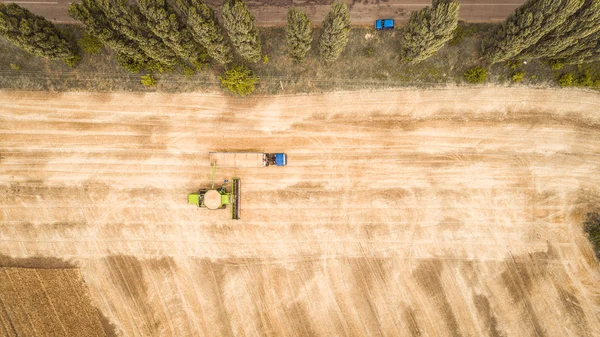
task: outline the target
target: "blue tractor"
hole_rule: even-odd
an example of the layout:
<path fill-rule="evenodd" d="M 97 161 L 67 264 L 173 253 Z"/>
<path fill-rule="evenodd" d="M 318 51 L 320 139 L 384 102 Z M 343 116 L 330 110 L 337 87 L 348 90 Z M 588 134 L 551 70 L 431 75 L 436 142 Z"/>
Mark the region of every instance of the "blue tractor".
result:
<path fill-rule="evenodd" d="M 390 30 L 394 29 L 394 25 L 395 21 L 392 19 L 379 19 L 381 20 L 376 20 L 375 25 L 375 29 L 378 30 Z"/>

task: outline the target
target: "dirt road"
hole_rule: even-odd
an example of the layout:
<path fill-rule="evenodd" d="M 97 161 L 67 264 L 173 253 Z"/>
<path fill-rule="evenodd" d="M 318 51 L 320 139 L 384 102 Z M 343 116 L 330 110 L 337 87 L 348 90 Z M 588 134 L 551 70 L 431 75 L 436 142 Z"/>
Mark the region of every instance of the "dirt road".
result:
<path fill-rule="evenodd" d="M 385 18 L 394 18 L 400 22 L 404 22 L 408 19 L 410 12 L 432 4 L 430 0 L 345 0 L 350 9 L 351 18 L 354 25 L 372 25 L 376 19 Z M 248 6 L 256 18 L 258 24 L 262 26 L 282 25 L 286 23 L 287 10 L 293 6 L 300 8 L 308 13 L 312 21 L 317 24 L 321 22 L 327 13 L 333 0 L 256 0 L 248 2 Z M 513 0 L 509 1 L 497 0 L 461 0 L 460 18 L 465 21 L 476 22 L 502 21 L 519 6 L 523 4 L 526 0 Z M 42 0 L 40 1 L 16 1 L 22 6 L 53 21 L 63 23 L 77 23 L 66 14 L 71 1 L 65 0 Z M 205 0 L 211 7 L 219 11 L 224 1 L 220 0 Z"/>
<path fill-rule="evenodd" d="M 487 89 L 335 93 L 322 95 L 258 97 L 243 100 L 208 94 L 121 94 L 0 92 L 0 254 L 16 258 L 37 256 L 67 259 L 78 265 L 96 306 L 126 336 L 253 336 L 257 335 L 318 336 L 594 336 L 600 335 L 600 271 L 580 226 L 584 212 L 600 202 L 600 96 L 594 92 L 493 88 Z M 202 211 L 186 204 L 186 193 L 211 185 L 208 151 L 286 151 L 289 166 L 257 169 L 217 169 L 217 182 L 237 176 L 242 182 L 241 221 L 230 220 L 230 211 Z"/>

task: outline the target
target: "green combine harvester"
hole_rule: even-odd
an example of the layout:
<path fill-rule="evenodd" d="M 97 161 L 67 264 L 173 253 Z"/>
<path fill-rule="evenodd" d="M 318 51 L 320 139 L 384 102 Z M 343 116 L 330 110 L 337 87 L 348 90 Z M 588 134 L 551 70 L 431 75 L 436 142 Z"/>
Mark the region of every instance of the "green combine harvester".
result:
<path fill-rule="evenodd" d="M 227 192 L 225 183 L 218 189 L 214 189 L 214 180 L 216 169 L 216 167 L 213 163 L 212 185 L 211 189 L 201 189 L 196 193 L 192 193 L 188 194 L 188 203 L 198 207 L 213 210 L 226 208 L 226 205 L 231 205 L 232 213 L 232 219 L 238 220 L 240 215 L 240 178 L 232 178 L 231 191 Z"/>

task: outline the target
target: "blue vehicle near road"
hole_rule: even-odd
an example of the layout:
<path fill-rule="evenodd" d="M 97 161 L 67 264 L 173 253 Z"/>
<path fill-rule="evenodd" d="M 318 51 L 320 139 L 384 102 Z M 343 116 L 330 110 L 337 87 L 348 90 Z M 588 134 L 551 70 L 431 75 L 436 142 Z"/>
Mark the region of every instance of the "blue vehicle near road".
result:
<path fill-rule="evenodd" d="M 376 30 L 389 30 L 394 29 L 394 25 L 395 21 L 392 19 L 379 19 L 381 20 L 376 20 L 375 25 Z"/>

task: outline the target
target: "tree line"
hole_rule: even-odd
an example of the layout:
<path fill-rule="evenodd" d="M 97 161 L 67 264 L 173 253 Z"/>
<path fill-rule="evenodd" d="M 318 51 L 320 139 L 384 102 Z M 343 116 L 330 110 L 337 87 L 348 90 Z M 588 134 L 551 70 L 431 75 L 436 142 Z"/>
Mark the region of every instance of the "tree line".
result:
<path fill-rule="evenodd" d="M 126 0 L 83 0 L 79 3 L 73 3 L 67 11 L 70 16 L 83 24 L 87 37 L 92 37 L 116 52 L 118 62 L 127 69 L 134 72 L 144 68 L 163 71 L 180 64 L 200 68 L 210 60 L 222 65 L 232 63 L 234 50 L 245 62 L 255 63 L 263 59 L 260 35 L 253 16 L 243 0 L 227 0 L 222 7 L 222 25 L 213 10 L 201 0 L 138 0 L 136 5 Z M 15 4 L 5 5 L 0 3 L 0 35 L 32 54 L 50 59 L 77 60 L 78 48 L 70 43 L 64 33 L 49 21 Z M 350 18 L 347 6 L 342 2 L 335 2 L 323 23 L 323 31 L 318 48 L 323 59 L 330 62 L 338 58 L 346 45 L 350 28 Z M 300 62 L 305 58 L 312 45 L 312 25 L 306 14 L 292 7 L 289 11 L 286 30 L 289 53 L 294 60 Z"/>
<path fill-rule="evenodd" d="M 512 14 L 482 41 L 481 52 L 487 62 L 493 64 L 518 58 L 558 60 L 565 63 L 578 64 L 600 61 L 600 0 L 529 0 Z M 433 0 L 432 6 L 412 13 L 402 32 L 400 47 L 400 55 L 402 60 L 412 63 L 417 63 L 431 56 L 450 40 L 457 26 L 459 5 L 458 0 Z"/>
<path fill-rule="evenodd" d="M 119 63 L 129 70 L 136 71 L 143 68 L 158 69 L 168 69 L 178 64 L 200 68 L 210 59 L 219 64 L 226 66 L 234 59 L 234 52 L 247 63 L 256 63 L 263 59 L 260 35 L 255 23 L 255 19 L 243 0 L 227 0 L 222 6 L 222 26 L 213 10 L 201 0 L 174 0 L 172 5 L 165 0 L 138 0 L 137 6 L 126 0 L 84 0 L 80 3 L 71 5 L 69 9 L 70 16 L 83 23 L 87 33 L 97 38 L 106 46 L 117 52 Z M 350 20 L 348 10 L 343 2 L 335 2 L 324 24 L 323 34 L 320 45 L 321 56 L 327 61 L 333 61 L 340 55 L 347 41 L 347 35 L 350 29 Z M 306 14 L 292 8 L 288 15 L 290 19 L 287 29 L 287 41 L 290 54 L 294 60 L 299 62 L 306 56 L 312 42 L 312 27 Z"/>
<path fill-rule="evenodd" d="M 86 39 L 93 39 L 116 52 L 118 63 L 129 71 L 138 72 L 143 69 L 162 72 L 181 65 L 186 69 L 200 69 L 210 61 L 228 68 L 235 58 L 251 64 L 263 59 L 261 39 L 254 17 L 243 0 L 226 0 L 223 5 L 221 19 L 203 0 L 138 0 L 136 4 L 126 0 L 83 0 L 69 6 L 68 14 L 83 24 Z M 490 64 L 521 58 L 535 59 L 542 58 L 573 64 L 600 61 L 600 0 L 529 0 L 484 38 L 481 47 L 481 56 Z M 433 0 L 431 5 L 412 13 L 407 23 L 400 30 L 398 40 L 398 53 L 400 61 L 415 64 L 423 61 L 435 54 L 452 38 L 457 27 L 460 5 L 458 0 Z M 79 58 L 79 48 L 71 43 L 66 35 L 52 23 L 15 4 L 0 4 L 0 35 L 31 54 L 55 60 L 63 60 L 73 66 Z M 344 2 L 336 0 L 322 23 L 318 44 L 318 53 L 325 62 L 332 62 L 338 59 L 346 46 L 351 23 L 348 8 Z M 293 61 L 302 62 L 311 50 L 314 35 L 311 21 L 305 12 L 292 8 L 287 13 L 288 22 L 285 30 L 287 51 Z"/>
<path fill-rule="evenodd" d="M 244 61 L 255 63 L 262 59 L 261 40 L 254 18 L 243 0 L 228 0 L 223 4 L 222 27 L 213 9 L 200 0 L 173 0 L 173 5 L 165 0 L 138 0 L 136 5 L 126 0 L 82 0 L 82 3 L 73 3 L 68 10 L 69 15 L 84 25 L 87 37 L 92 37 L 116 52 L 118 63 L 129 71 L 137 72 L 143 69 L 165 71 L 180 64 L 200 68 L 210 59 L 219 64 L 226 65 L 233 61 L 233 49 Z M 63 33 L 47 20 L 15 4 L 0 6 L 0 34 L 21 48 L 35 55 L 51 59 L 76 60 L 78 51 L 75 46 L 70 45 Z M 434 0 L 432 6 L 413 13 L 402 34 L 401 58 L 411 62 L 419 62 L 434 54 L 450 39 L 457 24 L 459 6 L 457 0 Z M 338 1 L 333 4 L 322 25 L 318 51 L 324 61 L 332 62 L 339 58 L 347 43 L 350 29 L 350 16 L 346 3 Z M 290 57 L 297 62 L 301 62 L 311 49 L 313 36 L 312 24 L 307 15 L 298 9 L 293 8 L 288 11 L 288 23 L 286 27 L 286 43 Z"/>

